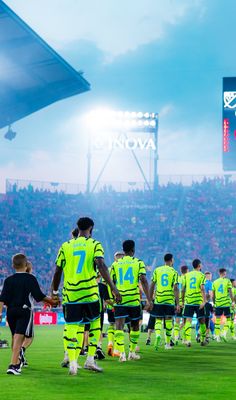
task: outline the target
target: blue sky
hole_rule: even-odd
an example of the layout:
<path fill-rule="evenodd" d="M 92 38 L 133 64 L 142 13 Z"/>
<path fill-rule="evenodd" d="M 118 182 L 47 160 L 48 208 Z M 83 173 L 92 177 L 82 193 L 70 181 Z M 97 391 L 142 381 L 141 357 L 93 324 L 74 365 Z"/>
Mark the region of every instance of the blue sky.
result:
<path fill-rule="evenodd" d="M 152 111 L 160 113 L 159 147 L 159 171 L 161 175 L 190 174 L 213 174 L 222 172 L 221 157 L 221 136 L 222 76 L 236 76 L 236 57 L 234 35 L 236 4 L 235 0 L 128 0 L 87 0 L 86 2 L 78 0 L 32 0 L 28 2 L 21 0 L 6 0 L 7 4 L 38 33 L 77 69 L 84 71 L 86 77 L 92 86 L 91 92 L 55 104 L 16 123 L 13 128 L 19 133 L 15 140 L 10 143 L 0 137 L 1 154 L 0 161 L 0 191 L 4 191 L 5 178 L 30 179 L 82 183 L 86 181 L 86 166 L 87 128 L 84 123 L 83 115 L 89 110 L 100 106 L 135 111 Z M 104 175 L 104 181 L 142 180 L 128 152 L 117 152 Z M 105 151 L 94 154 L 92 174 L 95 178 L 106 155 Z M 149 155 L 145 152 L 139 152 L 138 157 L 147 172 L 149 167 Z"/>

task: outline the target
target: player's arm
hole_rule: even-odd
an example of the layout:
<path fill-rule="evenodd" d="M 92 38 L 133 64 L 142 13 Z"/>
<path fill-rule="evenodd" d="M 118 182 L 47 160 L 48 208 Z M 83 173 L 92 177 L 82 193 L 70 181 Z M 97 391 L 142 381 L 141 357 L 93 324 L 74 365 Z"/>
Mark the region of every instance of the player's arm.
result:
<path fill-rule="evenodd" d="M 60 267 L 56 266 L 56 267 L 53 278 L 51 288 L 52 290 L 52 294 L 54 294 L 53 292 L 57 292 L 58 294 L 58 289 L 60 284 L 63 271 L 64 270 Z"/>
<path fill-rule="evenodd" d="M 201 303 L 199 308 L 201 309 L 204 308 L 204 307 L 206 303 L 206 298 L 205 285 L 203 284 L 201 284 L 201 287 L 200 287 L 203 300 L 203 302 Z"/>
<path fill-rule="evenodd" d="M 175 283 L 174 286 L 174 294 L 176 306 L 178 312 L 180 311 L 179 300 L 179 290 L 178 283 Z"/>
<path fill-rule="evenodd" d="M 149 292 L 150 303 L 152 304 L 153 303 L 154 293 L 156 284 L 153 280 L 150 285 Z"/>
<path fill-rule="evenodd" d="M 112 280 L 109 273 L 107 266 L 105 265 L 103 257 L 96 257 L 94 260 L 97 267 L 101 275 L 105 281 L 110 286 L 111 290 L 115 297 L 117 303 L 120 303 L 122 298 L 118 290 Z"/>
<path fill-rule="evenodd" d="M 182 299 L 182 305 L 184 306 L 185 301 L 186 287 L 185 285 L 182 285 L 181 295 Z"/>
<path fill-rule="evenodd" d="M 234 297 L 233 293 L 232 288 L 229 288 L 228 290 L 232 303 L 233 308 L 235 304 Z"/>
<path fill-rule="evenodd" d="M 142 287 L 147 299 L 147 306 L 146 304 L 147 309 L 150 309 L 152 301 L 152 298 L 150 297 L 149 286 L 147 279 L 145 274 L 141 274 L 139 280 L 140 278 L 140 281 L 142 285 Z"/>

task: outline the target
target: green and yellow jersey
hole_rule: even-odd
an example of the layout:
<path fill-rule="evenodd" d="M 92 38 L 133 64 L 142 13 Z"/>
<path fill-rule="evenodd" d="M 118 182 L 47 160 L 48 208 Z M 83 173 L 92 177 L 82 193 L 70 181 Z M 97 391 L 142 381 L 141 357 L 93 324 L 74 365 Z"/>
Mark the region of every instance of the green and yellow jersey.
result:
<path fill-rule="evenodd" d="M 63 243 L 57 255 L 56 262 L 57 267 L 62 268 L 64 275 L 63 300 L 62 304 L 71 303 L 91 303 L 99 300 L 99 290 L 98 292 L 97 274 L 94 262 L 95 258 L 104 258 L 104 251 L 101 243 L 91 238 L 81 237 L 75 239 L 71 239 L 70 241 Z"/>
<path fill-rule="evenodd" d="M 202 272 L 195 270 L 192 271 L 188 272 L 183 276 L 182 281 L 182 288 L 185 288 L 185 297 L 184 301 L 185 305 L 199 305 L 204 302 L 202 301 L 204 300 L 202 294 L 201 289 L 202 285 L 206 285 L 205 284 L 206 279 L 205 276 Z"/>
<path fill-rule="evenodd" d="M 159 304 L 174 305 L 175 303 L 174 289 L 174 285 L 178 283 L 178 274 L 176 270 L 172 267 L 167 265 L 163 265 L 165 266 L 160 266 L 155 269 L 152 276 L 152 280 L 155 284 L 156 286 L 156 290 L 154 303 Z"/>
<path fill-rule="evenodd" d="M 128 256 L 124 256 L 124 257 L 113 263 L 111 267 L 111 277 L 116 284 L 116 286 L 120 293 L 122 297 L 122 302 L 118 305 L 127 306 L 140 306 L 140 300 L 139 279 L 142 274 L 146 276 L 146 271 L 144 262 L 134 257 Z"/>
<path fill-rule="evenodd" d="M 215 299 L 215 307 L 230 307 L 232 303 L 229 292 L 229 289 L 232 289 L 232 284 L 229 278 L 219 278 L 213 282 L 213 291 Z"/>

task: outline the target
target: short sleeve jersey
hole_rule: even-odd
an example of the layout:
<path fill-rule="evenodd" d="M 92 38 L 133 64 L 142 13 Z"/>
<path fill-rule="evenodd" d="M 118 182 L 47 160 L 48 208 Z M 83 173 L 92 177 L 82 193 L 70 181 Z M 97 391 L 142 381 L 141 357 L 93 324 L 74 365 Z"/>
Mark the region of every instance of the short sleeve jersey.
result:
<path fill-rule="evenodd" d="M 101 243 L 91 238 L 81 237 L 76 238 L 62 244 L 57 256 L 56 263 L 57 267 L 62 268 L 64 273 L 63 299 L 62 304 L 71 303 L 91 303 L 99 300 L 98 284 L 96 280 L 97 275 L 94 260 L 97 258 L 104 258 L 104 251 Z"/>
<path fill-rule="evenodd" d="M 213 290 L 215 297 L 215 306 L 218 307 L 230 307 L 231 305 L 231 300 L 229 292 L 229 289 L 232 289 L 232 284 L 229 278 L 219 278 L 213 282 Z"/>
<path fill-rule="evenodd" d="M 167 265 L 164 265 L 156 268 L 153 273 L 152 280 L 156 285 L 156 293 L 154 302 L 155 304 L 159 304 L 174 305 L 175 303 L 174 289 L 174 285 L 178 283 L 178 274 L 176 270 L 172 267 Z"/>
<path fill-rule="evenodd" d="M 194 270 L 185 274 L 182 281 L 182 286 L 185 287 L 185 304 L 188 305 L 199 305 L 203 302 L 203 298 L 201 290 L 202 285 L 205 285 L 206 280 L 205 276 L 202 272 L 195 270 Z"/>
<path fill-rule="evenodd" d="M 111 267 L 111 276 L 113 280 L 116 284 L 117 289 L 118 289 L 122 297 L 122 302 L 118 305 L 127 306 L 140 306 L 140 300 L 139 279 L 142 274 L 146 276 L 146 271 L 144 262 L 134 257 L 128 256 L 124 256 L 124 257 L 113 263 Z"/>

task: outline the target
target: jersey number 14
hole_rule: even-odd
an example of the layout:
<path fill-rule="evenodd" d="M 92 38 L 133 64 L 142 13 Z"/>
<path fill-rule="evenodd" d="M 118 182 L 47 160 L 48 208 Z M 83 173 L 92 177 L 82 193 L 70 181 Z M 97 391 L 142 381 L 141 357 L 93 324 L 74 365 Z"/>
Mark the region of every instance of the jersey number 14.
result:
<path fill-rule="evenodd" d="M 134 283 L 134 277 L 132 267 L 129 267 L 126 272 L 125 275 L 123 269 L 121 268 L 119 268 L 119 279 L 121 286 L 124 282 L 125 281 L 129 281 L 131 285 L 132 284 Z"/>

